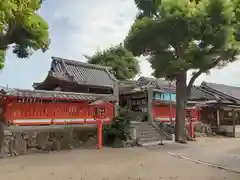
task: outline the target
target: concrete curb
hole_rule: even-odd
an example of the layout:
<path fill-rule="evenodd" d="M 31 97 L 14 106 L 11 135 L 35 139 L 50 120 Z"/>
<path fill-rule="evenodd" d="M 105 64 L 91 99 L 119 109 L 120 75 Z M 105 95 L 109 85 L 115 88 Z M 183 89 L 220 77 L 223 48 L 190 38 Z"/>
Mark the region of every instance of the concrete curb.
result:
<path fill-rule="evenodd" d="M 176 157 L 182 159 L 183 159 L 194 162 L 200 164 L 206 165 L 211 167 L 221 169 L 232 172 L 240 174 L 240 170 L 228 168 L 228 167 L 223 166 L 215 164 L 212 164 L 212 163 L 200 160 L 197 160 L 184 156 L 173 153 L 168 152 L 167 154 L 171 156 Z"/>

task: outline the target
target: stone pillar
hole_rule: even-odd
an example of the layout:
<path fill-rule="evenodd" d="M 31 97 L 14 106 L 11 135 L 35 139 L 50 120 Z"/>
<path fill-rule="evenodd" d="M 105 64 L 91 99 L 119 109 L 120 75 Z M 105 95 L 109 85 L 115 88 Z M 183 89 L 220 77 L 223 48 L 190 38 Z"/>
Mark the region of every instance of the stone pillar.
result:
<path fill-rule="evenodd" d="M 14 133 L 15 138 L 14 139 L 12 143 L 13 143 L 12 146 L 12 151 L 16 150 L 16 153 L 19 154 L 26 155 L 27 153 L 27 145 L 26 141 L 22 138 L 22 133 Z"/>
<path fill-rule="evenodd" d="M 38 147 L 42 149 L 46 149 L 48 144 L 49 134 L 49 132 L 38 132 L 36 138 L 36 143 Z"/>
<path fill-rule="evenodd" d="M 69 150 L 74 148 L 73 141 L 74 141 L 73 137 L 74 139 L 73 133 L 73 129 L 71 128 L 66 129 L 63 133 L 63 137 L 60 142 L 60 145 L 61 149 L 67 149 Z"/>
<path fill-rule="evenodd" d="M 148 112 L 147 110 L 148 114 L 148 121 L 149 123 L 153 123 L 154 119 L 153 114 L 153 91 L 152 87 L 149 86 L 147 89 L 148 93 Z"/>
<path fill-rule="evenodd" d="M 219 129 L 220 123 L 220 112 L 218 108 L 217 111 L 217 125 Z"/>
<path fill-rule="evenodd" d="M 133 125 L 132 124 L 130 131 L 130 135 L 133 141 L 136 141 L 137 139 L 137 130 L 135 126 Z"/>
<path fill-rule="evenodd" d="M 232 112 L 233 122 L 233 126 L 232 137 L 235 138 L 235 131 L 236 125 L 237 113 L 235 109 L 233 109 Z"/>
<path fill-rule="evenodd" d="M 119 82 L 116 80 L 113 91 L 114 91 L 113 95 L 116 99 L 115 110 L 115 117 L 118 116 L 119 102 Z"/>

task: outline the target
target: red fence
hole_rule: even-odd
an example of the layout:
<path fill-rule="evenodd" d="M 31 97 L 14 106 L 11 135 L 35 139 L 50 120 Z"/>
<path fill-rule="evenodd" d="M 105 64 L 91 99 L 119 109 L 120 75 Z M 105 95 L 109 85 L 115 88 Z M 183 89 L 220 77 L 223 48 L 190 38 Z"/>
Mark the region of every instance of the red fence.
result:
<path fill-rule="evenodd" d="M 171 109 L 169 105 L 155 105 L 153 109 L 153 112 L 155 120 L 163 122 L 170 122 L 170 116 L 172 116 L 172 120 L 175 121 L 176 115 L 176 109 L 175 105 L 172 105 L 172 111 L 169 109 Z M 190 111 L 192 116 L 192 120 L 197 121 L 198 119 L 198 110 L 197 108 L 194 108 L 186 110 L 186 120 L 187 118 L 187 111 Z"/>

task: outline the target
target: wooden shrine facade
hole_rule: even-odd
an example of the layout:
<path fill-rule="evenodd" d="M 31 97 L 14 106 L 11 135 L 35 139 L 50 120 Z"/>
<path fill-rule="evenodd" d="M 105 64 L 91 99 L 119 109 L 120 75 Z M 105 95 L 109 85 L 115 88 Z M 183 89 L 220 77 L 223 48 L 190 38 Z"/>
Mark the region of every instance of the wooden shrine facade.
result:
<path fill-rule="evenodd" d="M 66 59 L 58 57 L 52 57 L 52 61 L 50 69 L 47 76 L 43 82 L 39 83 L 34 83 L 33 85 L 34 89 L 39 90 L 61 91 L 65 92 L 86 93 L 94 95 L 101 94 L 110 95 L 116 99 L 115 108 L 115 116 L 117 113 L 118 101 L 119 95 L 119 91 L 118 82 L 114 76 L 110 72 L 112 68 L 92 64 L 76 61 Z"/>
<path fill-rule="evenodd" d="M 125 87 L 120 85 L 120 92 L 119 103 L 120 107 L 127 109 L 132 112 L 136 112 L 143 117 L 140 119 L 151 119 L 157 122 L 158 121 L 166 123 L 174 123 L 176 116 L 175 112 L 176 110 L 176 98 L 175 87 L 174 83 L 170 83 L 164 80 L 160 79 L 154 80 L 156 79 L 150 78 L 141 77 L 134 83 L 132 82 L 126 85 L 125 82 Z M 191 107 L 193 108 L 187 108 L 192 115 L 192 120 L 197 121 L 198 119 L 198 108 Z M 128 91 L 124 91 L 124 87 Z M 188 119 L 186 113 L 186 120 Z"/>
<path fill-rule="evenodd" d="M 102 125 L 111 123 L 117 113 L 118 95 L 118 82 L 110 72 L 110 68 L 69 60 L 63 58 L 53 57 L 50 69 L 47 76 L 43 82 L 33 84 L 35 90 L 13 89 L 3 88 L 0 93 L 2 116 L 0 126 L 4 126 L 4 132 L 0 132 L 0 138 L 7 130 L 12 134 L 12 138 L 15 142 L 16 148 L 20 142 L 24 141 L 27 146 L 24 145 L 24 154 L 26 151 L 27 147 L 36 147 L 44 150 L 51 143 L 51 148 L 58 144 L 65 144 L 61 142 L 66 140 L 66 144 L 70 145 L 77 139 L 79 130 L 81 131 L 83 126 L 94 127 L 90 130 L 98 129 L 98 147 L 101 148 L 102 142 Z"/>
<path fill-rule="evenodd" d="M 196 86 L 192 88 L 191 95 L 188 101 L 194 102 L 201 105 L 201 110 L 199 114 L 199 120 L 207 124 L 211 124 L 212 128 L 216 130 L 216 131 L 220 131 L 225 132 L 228 127 L 236 126 L 240 126 L 240 88 L 236 87 L 219 84 L 209 83 L 203 82 L 200 86 Z"/>

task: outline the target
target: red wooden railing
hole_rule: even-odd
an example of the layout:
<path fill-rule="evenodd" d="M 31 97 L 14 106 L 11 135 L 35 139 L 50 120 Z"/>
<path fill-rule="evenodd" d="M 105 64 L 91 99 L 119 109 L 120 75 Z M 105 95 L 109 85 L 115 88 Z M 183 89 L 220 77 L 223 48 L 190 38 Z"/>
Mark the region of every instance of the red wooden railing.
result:
<path fill-rule="evenodd" d="M 70 102 L 66 103 L 57 102 L 45 103 L 35 102 L 31 103 L 29 102 L 5 101 L 2 105 L 6 123 L 10 125 L 27 126 L 48 125 L 53 124 L 57 125 L 76 124 L 96 124 L 98 129 L 98 146 L 97 144 L 98 149 L 102 149 L 102 127 L 104 123 L 110 123 L 114 117 L 115 113 L 115 109 L 114 104 L 109 102 L 105 102 L 92 106 L 86 101 L 78 102 L 74 103 Z"/>
<path fill-rule="evenodd" d="M 104 103 L 93 107 L 88 104 L 88 102 L 66 103 L 59 103 L 55 102 L 51 103 L 42 103 L 38 102 L 32 103 L 12 102 L 6 104 L 4 108 L 4 113 L 5 119 L 8 124 L 27 125 L 41 125 L 56 124 L 74 124 L 85 123 L 90 124 L 92 123 L 97 124 L 94 118 L 96 117 L 104 121 L 108 121 L 112 119 L 114 115 L 114 106 L 110 103 Z M 96 114 L 98 109 L 102 110 L 101 114 Z"/>

